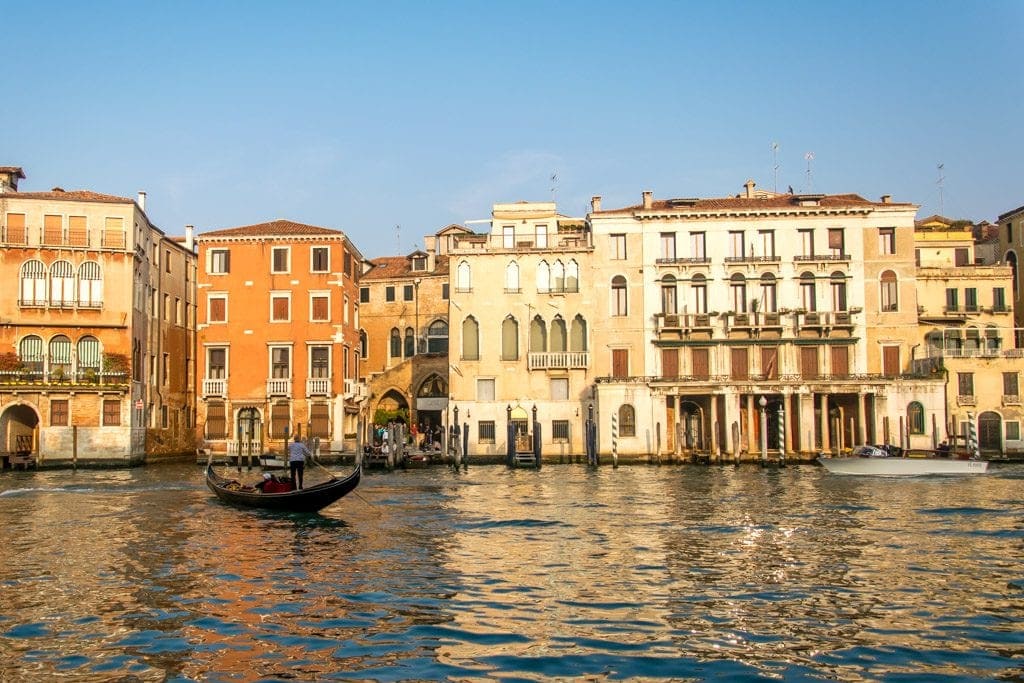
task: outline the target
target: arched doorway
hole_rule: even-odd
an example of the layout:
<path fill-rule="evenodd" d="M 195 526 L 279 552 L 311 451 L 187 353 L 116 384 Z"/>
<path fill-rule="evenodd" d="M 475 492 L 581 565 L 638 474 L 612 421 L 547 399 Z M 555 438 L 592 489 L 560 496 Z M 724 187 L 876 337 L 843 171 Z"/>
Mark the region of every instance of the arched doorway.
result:
<path fill-rule="evenodd" d="M 416 406 L 415 419 L 419 433 L 439 435 L 438 428 L 443 429 L 443 416 L 448 404 L 448 385 L 444 378 L 438 375 L 434 374 L 427 377 L 420 385 L 416 392 Z"/>
<path fill-rule="evenodd" d="M 248 453 L 257 454 L 262 453 L 261 439 L 262 435 L 262 421 L 258 409 L 254 407 L 242 407 L 237 414 L 237 434 L 239 442 L 239 453 Z"/>
<path fill-rule="evenodd" d="M 39 422 L 38 414 L 31 406 L 24 404 L 16 404 L 6 408 L 0 418 L 0 432 L 3 436 L 3 451 L 7 453 L 30 452 L 35 451 L 35 432 Z"/>
<path fill-rule="evenodd" d="M 998 413 L 991 411 L 981 412 L 978 418 L 978 445 L 980 450 L 987 451 L 995 451 L 1002 452 L 1002 429 L 1001 418 Z"/>
<path fill-rule="evenodd" d="M 704 438 L 703 419 L 704 410 L 700 405 L 691 401 L 685 401 L 680 404 L 680 414 L 679 418 L 680 432 L 679 436 L 681 448 L 689 450 L 705 450 Z"/>

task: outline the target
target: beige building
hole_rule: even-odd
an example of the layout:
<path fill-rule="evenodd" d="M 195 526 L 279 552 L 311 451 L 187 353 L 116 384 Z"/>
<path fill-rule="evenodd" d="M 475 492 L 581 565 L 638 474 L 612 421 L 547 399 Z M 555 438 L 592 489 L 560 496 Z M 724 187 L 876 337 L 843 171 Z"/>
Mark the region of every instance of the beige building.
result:
<path fill-rule="evenodd" d="M 0 454 L 28 451 L 41 463 L 93 462 L 130 465 L 161 454 L 194 453 L 194 376 L 190 370 L 194 351 L 194 253 L 190 239 L 171 239 L 150 222 L 145 211 L 145 192 L 133 199 L 83 191 L 21 192 L 17 187 L 24 174 L 18 166 L 0 168 L 0 276 L 14 294 L 0 299 Z"/>
<path fill-rule="evenodd" d="M 450 394 L 454 409 L 460 409 L 459 424 L 469 426 L 469 454 L 506 458 L 510 450 L 524 454 L 532 452 L 536 434 L 545 458 L 583 454 L 583 426 L 591 403 L 593 375 L 590 350 L 593 324 L 601 319 L 595 293 L 588 280 L 593 252 L 584 220 L 558 214 L 554 202 L 520 202 L 494 205 L 488 233 L 455 235 L 450 248 L 451 294 Z"/>
<path fill-rule="evenodd" d="M 892 202 L 889 197 L 873 203 L 856 195 L 792 195 L 758 191 L 751 180 L 740 195 L 715 199 L 683 198 L 657 200 L 647 191 L 638 205 L 605 210 L 596 196 L 588 216 L 595 252 L 591 274 L 597 315 L 606 316 L 593 330 L 591 349 L 599 417 L 599 452 L 641 456 L 697 453 L 751 459 L 766 451 L 772 456 L 833 450 L 867 442 L 931 448 L 931 438 L 907 432 L 904 419 L 910 403 L 920 403 L 929 414 L 943 414 L 942 382 L 914 374 L 910 358 L 916 341 L 917 295 L 914 282 L 913 223 L 916 205 Z"/>
<path fill-rule="evenodd" d="M 1014 313 L 1014 324 L 1017 331 L 1016 346 L 1024 348 L 1024 301 L 1024 290 L 1021 286 L 1020 280 L 1021 276 L 1020 271 L 1021 263 L 1024 259 L 1024 205 L 1000 215 L 997 220 L 998 228 L 998 245 L 997 252 L 1001 261 L 1011 268 L 1012 280 L 1010 295 Z"/>

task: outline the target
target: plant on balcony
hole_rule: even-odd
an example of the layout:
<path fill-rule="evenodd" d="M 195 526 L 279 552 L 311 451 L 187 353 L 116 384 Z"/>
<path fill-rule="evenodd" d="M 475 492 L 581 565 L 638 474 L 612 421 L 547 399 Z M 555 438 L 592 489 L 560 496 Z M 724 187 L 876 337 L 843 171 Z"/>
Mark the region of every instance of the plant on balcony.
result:
<path fill-rule="evenodd" d="M 0 353 L 0 371 L 8 372 L 21 370 L 23 368 L 23 364 L 17 354 L 13 352 Z"/>
<path fill-rule="evenodd" d="M 63 382 L 65 379 L 65 372 L 63 367 L 58 365 L 52 368 L 50 372 L 50 378 L 52 382 L 59 383 Z"/>
<path fill-rule="evenodd" d="M 106 373 L 127 375 L 129 364 L 127 355 L 118 353 L 104 354 L 103 361 L 103 371 Z"/>
<path fill-rule="evenodd" d="M 383 426 L 395 421 L 399 422 L 408 423 L 408 413 L 407 409 L 401 408 L 388 410 L 390 409 L 379 408 L 374 412 L 373 424 Z"/>

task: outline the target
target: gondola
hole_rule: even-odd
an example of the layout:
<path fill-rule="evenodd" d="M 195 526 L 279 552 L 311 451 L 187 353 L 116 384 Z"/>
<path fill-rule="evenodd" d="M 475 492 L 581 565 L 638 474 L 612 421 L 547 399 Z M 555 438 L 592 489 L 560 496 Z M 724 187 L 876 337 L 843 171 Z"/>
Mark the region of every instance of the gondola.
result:
<path fill-rule="evenodd" d="M 256 490 L 238 488 L 237 481 L 223 478 L 215 472 L 212 464 L 208 464 L 206 475 L 207 485 L 221 501 L 236 505 L 273 510 L 296 512 L 316 512 L 335 502 L 356 488 L 361 478 L 361 466 L 357 466 L 351 474 L 341 479 L 333 477 L 329 480 L 303 489 L 280 493 L 262 493 Z"/>

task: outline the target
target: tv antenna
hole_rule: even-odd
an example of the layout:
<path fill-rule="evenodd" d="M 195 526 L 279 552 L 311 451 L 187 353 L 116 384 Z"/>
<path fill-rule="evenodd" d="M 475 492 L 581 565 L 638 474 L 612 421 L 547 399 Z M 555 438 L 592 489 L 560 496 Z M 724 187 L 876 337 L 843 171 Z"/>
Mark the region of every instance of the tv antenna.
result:
<path fill-rule="evenodd" d="M 807 184 L 807 192 L 809 193 L 813 190 L 812 161 L 814 160 L 815 156 L 813 152 L 808 152 L 803 156 L 807 162 L 806 178 Z"/>
<path fill-rule="evenodd" d="M 553 171 L 550 177 L 551 185 L 551 190 L 552 202 L 556 202 L 557 184 L 558 180 L 557 171 Z"/>
<path fill-rule="evenodd" d="M 777 156 L 779 148 L 779 144 L 776 142 L 771 142 L 771 148 L 773 160 L 773 192 L 777 193 L 777 179 L 779 166 L 777 160 Z"/>
<path fill-rule="evenodd" d="M 401 248 L 400 233 L 401 229 L 400 224 L 395 224 L 396 250 L 396 254 L 401 254 Z"/>
<path fill-rule="evenodd" d="M 937 163 L 938 178 L 937 181 L 939 205 L 939 215 L 944 215 L 944 195 L 943 190 L 944 174 L 943 176 L 944 168 L 944 163 Z"/>

